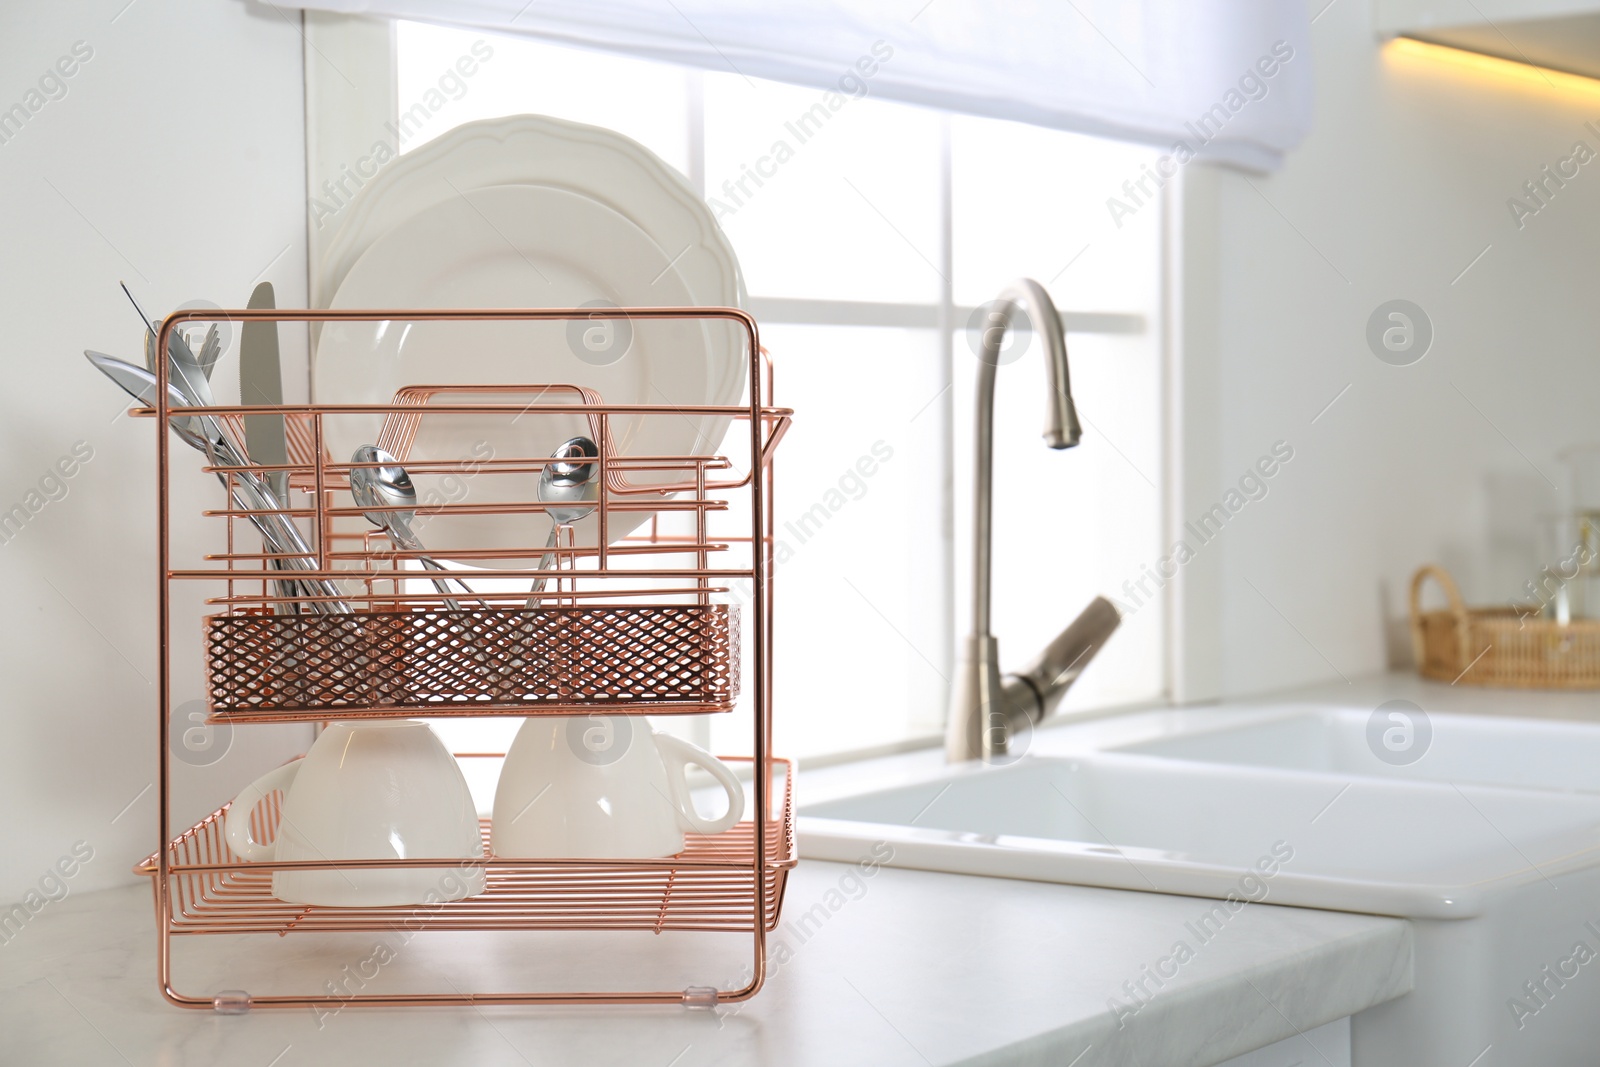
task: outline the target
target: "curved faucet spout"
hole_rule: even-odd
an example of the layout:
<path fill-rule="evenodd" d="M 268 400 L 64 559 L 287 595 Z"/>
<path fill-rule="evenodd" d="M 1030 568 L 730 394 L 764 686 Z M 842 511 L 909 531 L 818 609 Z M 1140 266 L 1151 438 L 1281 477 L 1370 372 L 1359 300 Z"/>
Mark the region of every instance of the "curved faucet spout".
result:
<path fill-rule="evenodd" d="M 1025 316 L 1042 344 L 1046 364 L 1049 388 L 1044 439 L 1052 449 L 1070 448 L 1080 442 L 1081 430 L 1071 393 L 1064 331 L 1053 303 L 1041 284 L 1022 278 L 1006 287 L 994 303 L 982 339 L 976 394 L 977 405 L 975 434 L 972 632 L 961 655 L 951 701 L 946 748 L 949 760 L 991 759 L 1006 753 L 1010 734 L 1016 725 L 1044 716 L 1077 673 L 1057 670 L 1044 683 L 1050 694 L 1037 693 L 1039 685 L 1025 678 L 1007 686 L 999 671 L 998 643 L 991 631 L 991 591 L 993 436 L 995 378 L 1006 333 L 1015 329 L 1018 312 Z M 1084 644 L 1085 656 L 1092 655 L 1099 641 L 1084 643 L 1074 630 L 1073 645 Z M 1093 636 L 1098 637 L 1106 625 L 1096 623 Z"/>
<path fill-rule="evenodd" d="M 1043 345 L 1049 387 L 1044 438 L 1051 449 L 1067 449 L 1080 443 L 1081 429 L 1071 393 L 1067 352 L 1063 327 L 1051 298 L 1038 282 L 1023 277 L 1008 285 L 991 304 L 990 321 L 983 332 L 976 392 L 976 444 L 973 558 L 974 587 L 972 632 L 975 638 L 990 635 L 990 577 L 992 514 L 993 429 L 995 379 L 1005 335 L 1016 328 L 1015 317 L 1020 310 Z"/>
<path fill-rule="evenodd" d="M 979 418 L 992 417 L 994 378 L 1006 332 L 1017 327 L 1013 319 L 1019 310 L 1043 343 L 1050 390 L 1048 398 L 1044 436 L 1049 447 L 1056 449 L 1070 448 L 1080 442 L 1081 430 L 1071 393 L 1064 331 L 1054 304 L 1043 286 L 1031 279 L 1023 278 L 1011 283 L 992 301 L 980 354 L 979 387 Z"/>

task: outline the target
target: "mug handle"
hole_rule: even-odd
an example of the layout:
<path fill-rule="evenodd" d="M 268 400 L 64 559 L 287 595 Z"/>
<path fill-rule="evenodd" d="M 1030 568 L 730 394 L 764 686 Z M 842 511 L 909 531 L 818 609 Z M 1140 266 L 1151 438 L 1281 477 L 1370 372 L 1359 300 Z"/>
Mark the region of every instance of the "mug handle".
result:
<path fill-rule="evenodd" d="M 657 733 L 654 739 L 668 771 L 667 780 L 672 801 L 685 828 L 706 835 L 721 833 L 736 824 L 742 816 L 744 807 L 744 790 L 734 773 L 722 762 L 698 747 L 672 735 Z M 696 811 L 688 789 L 686 774 L 689 763 L 698 766 L 710 773 L 725 790 L 728 797 L 728 810 L 718 819 L 706 819 Z"/>
<path fill-rule="evenodd" d="M 273 769 L 241 791 L 230 804 L 224 822 L 224 833 L 230 849 L 242 859 L 249 862 L 272 860 L 275 851 L 275 843 L 259 843 L 250 838 L 249 827 L 250 815 L 261 799 L 274 790 L 287 792 L 297 773 L 302 761 L 298 759 Z"/>

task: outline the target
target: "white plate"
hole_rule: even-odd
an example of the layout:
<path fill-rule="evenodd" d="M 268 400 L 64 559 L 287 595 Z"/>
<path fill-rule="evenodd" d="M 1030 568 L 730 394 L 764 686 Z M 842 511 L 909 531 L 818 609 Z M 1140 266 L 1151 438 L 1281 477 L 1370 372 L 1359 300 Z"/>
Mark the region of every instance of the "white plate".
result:
<path fill-rule="evenodd" d="M 520 184 L 548 186 L 587 196 L 629 219 L 652 239 L 683 278 L 693 305 L 744 307 L 745 290 L 735 254 L 708 207 L 683 176 L 642 145 L 614 131 L 545 116 L 519 115 L 467 123 L 393 160 L 363 188 L 346 210 L 322 257 L 313 300 L 316 306 L 326 306 L 360 257 L 387 232 L 427 208 L 478 188 Z M 714 394 L 737 402 L 748 370 L 743 358 L 729 363 L 736 379 L 715 384 Z M 731 327 L 712 328 L 714 343 L 742 347 L 742 334 Z"/>
<path fill-rule="evenodd" d="M 372 244 L 348 273 L 331 303 L 334 308 L 580 306 L 599 299 L 622 307 L 692 304 L 687 288 L 659 247 L 629 220 L 586 197 L 549 188 L 517 185 L 469 191 L 426 209 Z M 323 403 L 389 403 L 397 390 L 407 385 L 574 384 L 595 388 L 608 403 L 666 403 L 678 405 L 737 402 L 725 392 L 741 378 L 727 364 L 743 358 L 727 346 L 709 346 L 701 322 L 657 320 L 632 324 L 632 344 L 612 363 L 609 351 L 595 355 L 578 340 L 584 328 L 567 322 L 328 323 L 323 331 L 312 367 L 312 394 Z M 519 417 L 422 415 L 410 455 L 466 465 L 486 457 L 547 456 L 566 438 L 594 433 L 581 416 L 541 416 L 535 413 Z M 420 517 L 417 527 L 431 553 L 447 559 L 451 549 L 542 546 L 550 528 L 543 515 L 502 515 Z M 722 441 L 729 419 L 673 414 L 612 420 L 611 432 L 619 455 L 707 455 Z M 431 491 L 473 502 L 536 500 L 535 477 L 479 473 L 447 485 L 440 476 L 414 475 L 425 504 Z M 325 421 L 328 448 L 338 461 L 380 436 L 381 416 L 340 416 Z M 614 512 L 607 529 L 614 540 L 649 518 L 646 512 Z M 636 485 L 683 479 L 681 471 L 629 476 Z M 593 517 L 576 524 L 579 544 L 594 544 Z M 500 559 L 490 564 L 502 568 L 533 567 L 536 560 Z M 552 396 L 548 402 L 572 402 L 570 397 Z"/>

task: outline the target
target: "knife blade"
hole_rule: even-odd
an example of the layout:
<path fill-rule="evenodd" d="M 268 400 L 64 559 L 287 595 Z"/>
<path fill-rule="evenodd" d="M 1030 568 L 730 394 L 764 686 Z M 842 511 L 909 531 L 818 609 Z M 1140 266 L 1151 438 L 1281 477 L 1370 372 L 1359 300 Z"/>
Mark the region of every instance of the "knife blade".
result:
<path fill-rule="evenodd" d="M 277 406 L 283 403 L 282 381 L 277 323 L 270 322 L 246 322 L 241 330 L 239 371 L 241 404 Z M 246 450 L 252 464 L 281 465 L 288 462 L 284 416 L 277 413 L 262 413 L 243 416 Z M 262 282 L 254 290 L 246 307 L 252 309 L 275 309 L 275 294 L 270 282 Z M 277 500 L 288 503 L 288 471 L 265 472 L 264 479 Z M 280 583 L 280 593 L 293 596 L 291 583 Z M 284 515 L 283 522 L 293 521 Z"/>
<path fill-rule="evenodd" d="M 245 322 L 241 332 L 240 357 L 240 395 L 242 404 L 276 406 L 283 403 L 283 394 L 277 324 L 273 322 Z M 284 415 L 275 413 L 244 415 L 246 447 L 252 463 L 266 465 L 282 465 L 288 462 Z M 247 306 L 251 309 L 273 309 L 276 303 L 271 283 L 263 282 L 253 292 Z M 267 477 L 281 500 L 286 494 L 278 483 L 287 481 L 287 472 L 270 472 Z"/>

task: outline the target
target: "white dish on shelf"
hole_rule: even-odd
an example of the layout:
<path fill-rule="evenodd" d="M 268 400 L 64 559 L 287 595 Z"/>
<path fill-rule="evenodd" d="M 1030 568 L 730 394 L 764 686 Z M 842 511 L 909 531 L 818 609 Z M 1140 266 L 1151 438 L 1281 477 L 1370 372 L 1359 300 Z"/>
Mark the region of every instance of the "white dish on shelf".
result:
<path fill-rule="evenodd" d="M 614 131 L 540 115 L 517 115 L 466 123 L 393 160 L 355 197 L 322 257 L 313 302 L 327 307 L 351 270 L 377 240 L 420 212 L 474 190 L 507 185 L 535 185 L 572 192 L 604 205 L 634 223 L 661 249 L 686 286 L 690 305 L 743 307 L 745 299 L 744 285 L 735 254 L 705 201 L 680 174 L 644 146 Z M 714 394 L 740 396 L 747 371 L 743 358 L 729 363 L 735 381 L 714 383 Z M 708 333 L 720 344 L 742 349 L 742 333 L 732 326 L 715 325 Z"/>
<path fill-rule="evenodd" d="M 342 282 L 331 307 L 563 307 L 602 301 L 618 306 L 668 306 L 694 303 L 681 277 L 650 237 L 619 214 L 587 197 L 551 188 L 516 185 L 474 190 L 430 206 L 373 242 Z M 736 404 L 743 389 L 741 349 L 710 343 L 702 320 L 608 321 L 613 347 L 594 351 L 583 339 L 606 324 L 563 322 L 327 322 L 312 364 L 312 390 L 318 402 L 387 404 L 401 387 L 423 384 L 574 384 L 594 389 L 610 404 Z M 594 433 L 582 415 L 457 416 L 429 414 L 423 408 L 409 458 L 460 463 L 464 472 L 486 458 L 547 457 L 566 438 Z M 612 418 L 611 434 L 618 456 L 708 455 L 722 442 L 729 418 L 675 414 Z M 549 527 L 542 515 L 419 516 L 419 530 L 433 555 L 448 558 L 451 549 L 541 545 Z M 327 447 L 338 462 L 379 437 L 382 415 L 346 415 L 323 420 Z M 466 500 L 479 503 L 536 500 L 536 476 L 478 473 L 465 490 Z M 651 513 L 613 511 L 607 531 L 612 541 L 640 525 Z M 688 473 L 681 469 L 628 475 L 635 486 L 684 481 Z M 574 525 L 578 544 L 594 545 L 597 522 L 593 516 Z M 536 558 L 477 561 L 506 569 L 536 567 Z M 431 476 L 414 475 L 426 503 Z M 550 403 L 571 402 L 567 396 L 553 395 Z"/>

